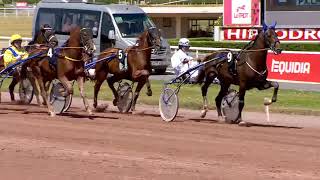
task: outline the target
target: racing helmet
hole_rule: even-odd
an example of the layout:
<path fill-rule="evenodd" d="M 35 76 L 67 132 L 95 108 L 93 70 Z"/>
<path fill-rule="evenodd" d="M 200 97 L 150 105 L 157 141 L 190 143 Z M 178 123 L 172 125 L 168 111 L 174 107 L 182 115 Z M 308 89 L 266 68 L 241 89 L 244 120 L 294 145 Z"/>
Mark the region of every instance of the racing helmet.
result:
<path fill-rule="evenodd" d="M 180 46 L 178 47 L 190 47 L 190 41 L 186 38 L 181 38 L 179 41 L 178 45 Z"/>
<path fill-rule="evenodd" d="M 18 34 L 13 34 L 10 39 L 11 43 L 11 45 L 14 41 L 21 40 L 22 42 L 22 37 Z"/>

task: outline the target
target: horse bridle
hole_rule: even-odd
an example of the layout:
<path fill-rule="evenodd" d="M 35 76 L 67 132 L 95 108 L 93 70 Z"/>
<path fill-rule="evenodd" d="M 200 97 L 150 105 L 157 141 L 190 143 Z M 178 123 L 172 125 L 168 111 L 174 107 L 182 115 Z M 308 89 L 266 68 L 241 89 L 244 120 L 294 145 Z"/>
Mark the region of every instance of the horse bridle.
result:
<path fill-rule="evenodd" d="M 56 34 L 52 33 L 52 28 L 50 27 L 47 27 L 43 28 L 44 32 L 43 35 L 47 43 L 53 46 L 55 46 L 51 44 L 51 40 L 56 37 L 55 36 L 55 35 Z"/>
<path fill-rule="evenodd" d="M 152 44 L 151 48 L 153 48 L 156 52 L 157 50 L 155 49 L 160 49 L 161 45 L 160 46 L 157 42 L 157 37 L 154 37 L 154 35 L 151 31 L 150 33 L 150 30 L 153 30 L 157 28 L 153 27 L 148 29 L 148 35 L 150 40 L 151 38 L 151 44 Z M 160 40 L 160 45 L 161 43 L 161 38 Z"/>
<path fill-rule="evenodd" d="M 267 45 L 269 46 L 270 50 L 271 50 L 276 54 L 282 53 L 280 52 L 283 50 L 279 49 L 276 49 L 276 44 L 279 43 L 280 45 L 280 42 L 277 36 L 276 31 L 275 33 L 276 35 L 274 36 L 275 42 L 273 43 L 271 43 L 268 37 L 267 32 L 268 31 L 271 29 L 276 30 L 273 28 L 269 28 L 265 31 L 264 32 L 264 37 L 267 41 Z"/>
<path fill-rule="evenodd" d="M 95 51 L 94 49 L 90 51 L 89 52 L 90 48 L 89 45 L 89 41 L 93 39 L 89 39 L 85 40 L 81 32 L 88 29 L 89 28 L 82 28 L 80 31 L 80 41 L 83 46 L 84 49 L 87 54 L 91 54 Z"/>

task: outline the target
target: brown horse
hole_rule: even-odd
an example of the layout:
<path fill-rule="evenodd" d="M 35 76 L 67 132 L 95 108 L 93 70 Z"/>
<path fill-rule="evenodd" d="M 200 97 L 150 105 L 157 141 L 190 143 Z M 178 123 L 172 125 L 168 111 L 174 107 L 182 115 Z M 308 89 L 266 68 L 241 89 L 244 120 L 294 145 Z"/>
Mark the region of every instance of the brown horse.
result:
<path fill-rule="evenodd" d="M 76 27 L 70 32 L 70 38 L 68 39 L 65 47 L 59 47 L 60 52 L 57 55 L 57 66 L 55 67 L 51 66 L 49 60 L 49 56 L 31 65 L 32 70 L 36 77 L 39 84 L 41 90 L 41 94 L 45 101 L 48 107 L 48 112 L 51 116 L 55 116 L 52 106 L 48 101 L 48 95 L 46 85 L 57 77 L 67 90 L 67 92 L 63 93 L 64 95 L 73 94 L 73 89 L 72 85 L 70 81 L 77 80 L 80 91 L 80 94 L 83 99 L 84 104 L 87 112 L 91 115 L 92 113 L 84 93 L 84 80 L 85 76 L 84 69 L 84 63 L 88 58 L 95 50 L 95 46 L 93 40 L 92 31 L 88 29 Z"/>
<path fill-rule="evenodd" d="M 58 45 L 58 41 L 52 28 L 47 24 L 45 24 L 40 27 L 40 31 L 36 32 L 34 37 L 32 41 L 30 41 L 26 47 L 26 49 L 30 55 L 32 55 L 41 52 L 45 52 L 44 54 L 33 59 L 28 62 L 25 63 L 22 67 L 21 74 L 21 78 L 29 78 L 30 81 L 33 87 L 37 100 L 38 105 L 40 105 L 39 94 L 39 90 L 37 85 L 36 87 L 36 78 L 31 70 L 33 69 L 29 68 L 34 62 L 41 61 L 42 59 L 47 57 L 47 52 L 50 48 L 54 48 Z M 43 104 L 45 104 L 45 99 L 43 99 Z M 47 90 L 49 87 L 48 85 Z"/>
<path fill-rule="evenodd" d="M 246 90 L 253 88 L 257 88 L 261 90 L 267 89 L 274 86 L 274 92 L 272 98 L 272 102 L 276 102 L 278 89 L 279 87 L 278 83 L 266 80 L 268 73 L 266 64 L 267 56 L 267 50 L 270 49 L 276 54 L 281 54 L 280 42 L 275 31 L 275 24 L 269 27 L 264 24 L 263 28 L 252 42 L 251 42 L 237 54 L 236 72 L 236 76 L 229 71 L 229 66 L 225 58 L 219 61 L 213 61 L 206 64 L 202 70 L 199 71 L 198 82 L 202 82 L 205 77 L 205 82 L 201 89 L 203 98 L 203 108 L 201 117 L 205 117 L 207 110 L 207 91 L 209 86 L 216 76 L 220 81 L 221 90 L 215 100 L 219 119 L 222 119 L 221 104 L 223 97 L 227 94 L 231 84 L 239 85 L 239 114 L 236 122 L 241 122 L 241 113 L 244 106 L 244 99 Z M 208 61 L 216 57 L 227 57 L 230 51 L 226 51 L 222 52 L 217 52 L 205 57 L 204 61 Z"/>
<path fill-rule="evenodd" d="M 27 44 L 29 45 L 25 46 L 25 47 L 30 56 L 46 51 L 48 48 L 56 46 L 58 43 L 58 41 L 49 25 L 45 24 L 45 25 L 41 26 L 40 31 L 36 33 L 32 41 Z M 37 103 L 40 105 L 39 95 L 39 91 L 37 87 L 35 82 L 35 78 L 32 73 L 27 69 L 29 62 L 40 59 L 46 56 L 46 53 L 43 53 L 44 55 L 37 56 L 33 59 L 29 61 L 22 65 L 22 67 L 15 71 L 12 75 L 13 77 L 11 82 L 9 86 L 9 91 L 11 99 L 11 101 L 15 101 L 14 93 L 14 89 L 16 85 L 20 82 L 20 80 L 28 77 L 32 85 L 37 99 Z"/>
<path fill-rule="evenodd" d="M 160 37 L 160 32 L 155 28 L 150 28 L 142 33 L 139 37 L 136 46 L 129 47 L 125 51 L 127 55 L 127 63 L 128 65 L 127 70 L 120 70 L 119 65 L 120 61 L 118 56 L 109 61 L 104 61 L 97 63 L 95 71 L 96 73 L 96 81 L 94 89 L 94 102 L 93 106 L 96 108 L 98 104 L 97 99 L 100 88 L 105 79 L 107 79 L 108 84 L 112 91 L 114 96 L 113 104 L 117 106 L 118 98 L 118 94 L 114 86 L 114 83 L 120 80 L 125 79 L 130 80 L 134 82 L 138 82 L 134 95 L 131 107 L 131 109 L 134 113 L 136 101 L 143 86 L 147 83 L 148 92 L 147 93 L 150 97 L 152 94 L 149 79 L 148 80 L 151 70 L 151 63 L 150 61 L 152 48 L 155 48 L 156 52 L 160 47 L 161 40 Z M 98 59 L 101 59 L 112 55 L 113 54 L 118 54 L 120 49 L 114 48 L 110 48 L 101 53 Z M 107 78 L 108 73 L 114 74 L 109 78 Z"/>

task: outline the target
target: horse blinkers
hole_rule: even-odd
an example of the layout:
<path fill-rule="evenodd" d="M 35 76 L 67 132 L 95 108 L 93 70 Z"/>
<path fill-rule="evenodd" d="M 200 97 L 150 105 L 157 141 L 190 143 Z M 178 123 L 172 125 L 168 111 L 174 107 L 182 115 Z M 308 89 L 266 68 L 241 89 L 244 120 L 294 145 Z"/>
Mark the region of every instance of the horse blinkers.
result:
<path fill-rule="evenodd" d="M 56 38 L 55 33 L 49 25 L 46 26 L 41 28 L 41 30 L 45 39 L 46 39 L 46 42 L 49 43 L 50 47 L 54 47 L 58 45 L 58 39 Z"/>

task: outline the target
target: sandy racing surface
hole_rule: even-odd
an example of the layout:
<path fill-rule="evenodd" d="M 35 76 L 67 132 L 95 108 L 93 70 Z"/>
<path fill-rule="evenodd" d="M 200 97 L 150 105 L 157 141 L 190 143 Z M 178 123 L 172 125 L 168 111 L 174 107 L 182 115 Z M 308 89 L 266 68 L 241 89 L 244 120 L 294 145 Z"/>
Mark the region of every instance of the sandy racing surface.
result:
<path fill-rule="evenodd" d="M 74 101 L 70 112 L 62 116 L 51 118 L 47 116 L 45 107 L 18 105 L 9 102 L 2 93 L 3 102 L 0 106 L 0 169 L 1 179 L 16 180 L 23 180 L 90 179 L 171 179 L 175 180 L 198 179 L 304 179 L 320 179 L 320 118 L 315 116 L 299 116 L 275 114 L 271 116 L 271 122 L 265 122 L 263 113 L 246 113 L 245 118 L 255 123 L 263 123 L 268 125 L 254 125 L 250 127 L 240 127 L 236 125 L 223 124 L 215 121 L 216 115 L 212 112 L 207 119 L 199 119 L 199 111 L 182 110 L 174 123 L 166 123 L 160 120 L 156 107 L 137 105 L 137 109 L 142 113 L 138 115 L 116 113 L 114 108 L 110 106 L 111 112 L 103 113 L 96 113 L 92 120 L 88 119 L 79 100 Z"/>

